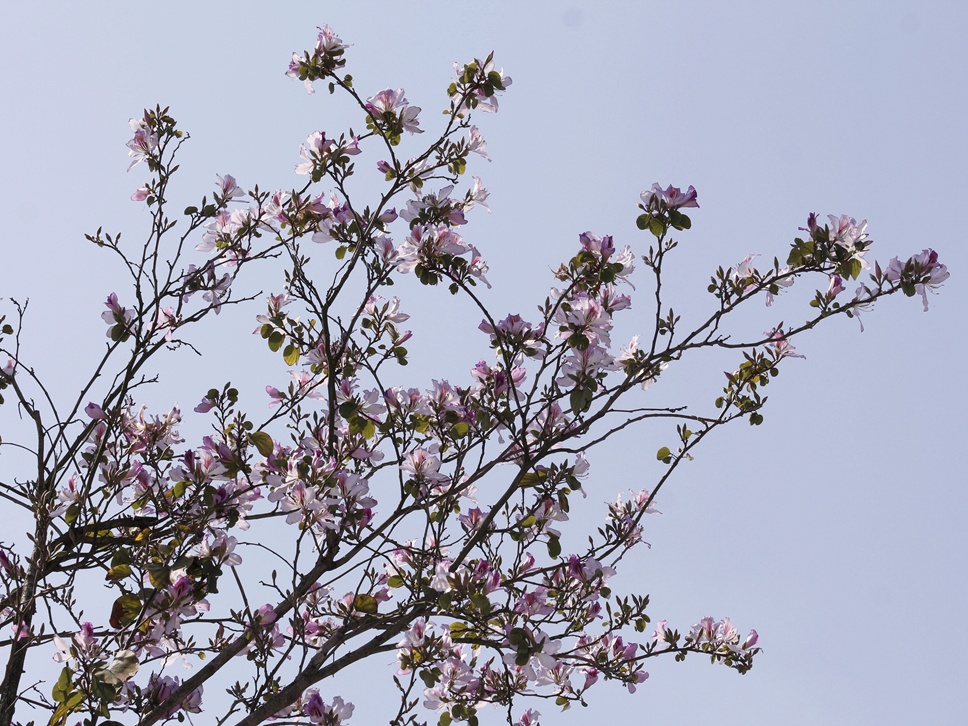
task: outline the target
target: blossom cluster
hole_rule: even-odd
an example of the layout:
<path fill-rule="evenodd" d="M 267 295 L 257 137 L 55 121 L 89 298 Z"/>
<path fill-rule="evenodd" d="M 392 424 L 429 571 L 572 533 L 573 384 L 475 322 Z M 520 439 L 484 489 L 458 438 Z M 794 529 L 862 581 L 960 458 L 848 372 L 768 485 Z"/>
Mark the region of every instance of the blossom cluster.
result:
<path fill-rule="evenodd" d="M 756 630 L 743 638 L 729 619 L 704 618 L 682 636 L 663 619 L 648 639 L 649 597 L 616 593 L 623 556 L 645 542 L 647 518 L 666 479 L 711 431 L 734 420 L 762 422 L 763 389 L 797 352 L 791 339 L 832 315 L 858 316 L 882 296 L 898 292 L 927 299 L 949 276 L 932 249 L 883 266 L 868 261 L 867 223 L 848 216 L 811 217 L 786 260 L 758 269 L 755 254 L 713 273 L 708 290 L 715 298 L 707 320 L 688 333 L 663 296 L 662 267 L 699 205 L 696 189 L 654 184 L 640 194 L 636 222 L 651 244 L 619 244 L 612 235 L 583 232 L 536 312 L 493 313 L 483 302 L 490 269 L 467 227 L 474 207 L 488 209 L 489 192 L 478 176 L 463 177 L 473 154 L 488 160 L 487 143 L 471 117 L 494 110 L 511 81 L 491 56 L 456 66 L 440 135 L 408 158 L 400 151 L 433 129 L 400 87 L 359 95 L 344 70 L 347 45 L 324 25 L 312 50 L 293 55 L 287 73 L 313 92 L 316 80 L 349 95 L 366 131 L 311 131 L 297 153 L 301 189 L 245 192 L 231 174 L 218 175 L 214 191 L 184 211 L 188 230 L 173 246 L 167 265 L 144 262 L 165 259 L 167 189 L 182 136 L 166 109 L 149 110 L 131 122 L 131 169 L 144 162 L 150 176 L 131 196 L 152 212 L 155 233 L 138 260 L 100 230 L 88 239 L 121 255 L 137 278 L 135 291 L 108 294 L 102 316 L 110 343 L 104 365 L 128 355 L 109 385 L 99 367 L 72 414 L 43 430 L 52 448 L 31 491 L 2 492 L 34 504 L 47 550 L 32 563 L 45 569 L 30 579 L 15 548 L 0 545 L 0 623 L 19 642 L 49 646 L 62 672 L 50 695 L 59 714 L 128 712 L 145 725 L 202 712 L 204 687 L 233 655 L 245 659 L 252 677 L 229 686 L 230 713 L 334 726 L 350 720 L 355 707 L 318 683 L 373 653 L 394 652 L 402 704 L 395 723 L 415 723 L 417 705 L 437 713 L 439 723 L 477 722 L 479 710 L 539 696 L 565 708 L 608 680 L 634 693 L 648 678 L 647 659 L 699 653 L 743 673 L 759 650 Z M 210 314 L 263 296 L 241 292 L 250 266 L 270 259 L 284 268 L 283 279 L 263 301 L 254 332 L 286 367 L 254 395 L 261 405 L 247 411 L 241 401 L 254 397 L 228 382 L 202 392 L 194 411 L 211 429 L 186 444 L 181 406 L 156 414 L 134 398 L 151 379 L 148 363 L 159 351 L 203 348 L 192 332 Z M 481 311 L 479 353 L 467 358 L 463 379 L 438 377 L 420 386 L 402 375 L 414 337 L 407 305 L 386 289 L 407 276 L 465 297 Z M 679 441 L 656 452 L 666 471 L 652 488 L 600 495 L 586 451 L 636 422 L 674 423 Z M 709 414 L 641 403 L 671 364 L 716 346 L 743 352 Z M 748 340 L 724 332 L 727 315 L 758 295 L 771 306 L 782 292 L 807 276 L 820 281 L 804 323 L 776 325 Z M 33 380 L 17 349 L 0 348 L 0 384 L 39 425 L 42 414 L 20 386 Z M 63 628 L 53 614 L 80 612 L 88 569 L 112 591 L 111 605 Z M 580 498 L 602 505 L 601 525 L 578 547 L 572 508 Z M 618 315 L 644 300 L 652 330 L 619 341 Z M 365 205 L 348 178 L 361 172 L 385 190 Z M 46 597 L 51 641 L 22 602 Z M 537 725 L 538 711 L 518 709 L 517 725 Z M 845 289 L 866 270 L 870 274 L 851 299 Z M 197 671 L 182 678 L 171 671 L 198 659 Z M 357 158 L 376 149 L 378 162 L 357 167 Z M 643 274 L 650 296 L 632 298 Z M 26 592 L 34 579 L 48 589 Z"/>

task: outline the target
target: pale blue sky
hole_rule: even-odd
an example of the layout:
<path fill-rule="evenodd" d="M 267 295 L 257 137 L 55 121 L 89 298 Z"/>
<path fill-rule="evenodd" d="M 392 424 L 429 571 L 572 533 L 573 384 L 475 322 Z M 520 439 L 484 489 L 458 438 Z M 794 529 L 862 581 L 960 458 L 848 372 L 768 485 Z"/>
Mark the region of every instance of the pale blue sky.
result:
<path fill-rule="evenodd" d="M 364 92 L 402 86 L 431 124 L 453 62 L 492 51 L 514 80 L 498 115 L 481 120 L 493 162 L 474 167 L 491 192 L 492 215 L 473 218 L 467 234 L 490 261 L 493 307 L 528 314 L 552 284 L 547 269 L 566 257 L 586 228 L 634 244 L 645 241 L 634 225 L 638 192 L 655 182 L 697 186 L 701 205 L 678 253 L 674 306 L 687 317 L 704 309 L 708 275 L 752 252 L 781 256 L 810 211 L 869 219 L 873 256 L 884 261 L 934 246 L 952 275 L 925 315 L 918 300 L 890 299 L 866 317 L 863 335 L 855 321 L 838 320 L 798 344 L 807 360 L 790 362 L 773 388 L 764 426 L 724 432 L 664 490 L 646 536 L 654 547 L 628 564 L 618 588 L 652 593 L 653 615 L 687 627 L 704 615 L 731 616 L 741 629 L 757 628 L 765 651 L 745 678 L 692 657 L 685 665 L 657 660 L 637 695 L 601 687 L 588 710 L 556 718 L 551 704 L 538 704 L 548 723 L 584 723 L 589 717 L 658 724 L 961 724 L 967 669 L 959 644 L 968 600 L 968 497 L 959 450 L 964 446 L 965 246 L 959 224 L 968 189 L 968 146 L 965 141 L 968 4 L 883 2 L 432 3 L 293 2 L 274 8 L 262 3 L 19 3 L 6 9 L 1 71 L 0 215 L 6 223 L 0 266 L 0 296 L 32 299 L 27 341 L 38 368 L 68 391 L 104 339 L 100 305 L 117 273 L 82 237 L 101 224 L 135 238 L 146 222 L 128 197 L 142 178 L 126 171 L 127 120 L 147 105 L 164 104 L 192 135 L 177 188 L 188 200 L 210 191 L 215 174 L 233 173 L 242 185 L 291 186 L 299 145 L 310 131 L 362 124 L 322 93 L 312 97 L 283 75 L 291 52 L 309 46 L 325 21 L 349 44 L 349 69 Z M 592 455 L 589 506 L 653 482 L 662 431 L 642 431 Z M 482 351 L 469 307 L 448 312 L 467 337 L 437 336 L 416 322 L 414 383 L 443 375 L 460 380 Z M 716 393 L 725 363 L 713 359 L 663 381 L 656 397 L 705 401 Z M 786 304 L 748 319 L 755 326 L 801 317 L 793 295 Z M 406 287 L 413 316 L 440 314 L 432 295 Z M 185 372 L 176 384 L 184 405 L 194 392 Z M 354 724 L 382 714 L 369 703 Z M 255 385 L 262 362 L 245 363 Z"/>

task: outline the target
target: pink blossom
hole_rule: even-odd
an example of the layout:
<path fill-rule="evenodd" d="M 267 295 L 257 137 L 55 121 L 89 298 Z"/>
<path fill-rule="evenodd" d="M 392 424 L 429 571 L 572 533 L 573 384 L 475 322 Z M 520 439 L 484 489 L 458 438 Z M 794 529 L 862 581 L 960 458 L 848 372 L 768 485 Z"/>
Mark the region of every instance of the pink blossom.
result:
<path fill-rule="evenodd" d="M 843 281 L 839 275 L 831 274 L 829 280 L 828 288 L 825 294 L 827 301 L 831 301 L 844 290 Z"/>
<path fill-rule="evenodd" d="M 395 90 L 387 88 L 366 100 L 366 107 L 376 122 L 396 124 L 403 130 L 414 134 L 423 132 L 419 127 L 419 121 L 417 117 L 421 110 L 419 107 L 410 106 L 404 95 L 404 91 L 401 87 Z"/>
<path fill-rule="evenodd" d="M 904 291 L 909 295 L 920 294 L 922 298 L 924 311 L 929 311 L 927 291 L 936 292 L 948 278 L 949 274 L 945 265 L 938 262 L 938 254 L 933 249 L 924 249 L 921 253 L 910 258 L 902 264 L 897 257 L 892 259 L 885 274 L 886 278 L 890 281 L 899 283 Z"/>
<path fill-rule="evenodd" d="M 465 513 L 458 515 L 458 522 L 469 532 L 474 532 L 484 523 L 485 517 L 484 513 L 477 506 L 469 510 Z"/>
<path fill-rule="evenodd" d="M 633 680 L 625 682 L 626 688 L 629 693 L 636 693 L 636 685 L 642 683 L 649 678 L 649 673 L 641 670 L 635 670 L 632 674 Z"/>
<path fill-rule="evenodd" d="M 831 241 L 847 249 L 854 249 L 858 243 L 863 242 L 866 238 L 867 221 L 865 220 L 859 223 L 852 217 L 845 215 L 838 217 L 834 215 L 828 215 L 831 227 L 831 233 L 830 237 Z"/>
<path fill-rule="evenodd" d="M 322 169 L 332 156 L 333 152 L 337 147 L 335 140 L 326 137 L 325 131 L 314 131 L 307 139 L 306 144 L 300 146 L 300 157 L 303 161 L 295 166 L 295 172 L 302 175 L 311 174 L 318 169 Z"/>
<path fill-rule="evenodd" d="M 58 636 L 54 636 L 54 642 L 59 651 L 53 657 L 54 662 L 63 663 L 78 657 L 84 660 L 96 658 L 100 655 L 101 649 L 97 642 L 92 624 L 85 621 L 78 632 L 74 634 L 71 642 L 69 643 Z"/>
<path fill-rule="evenodd" d="M 204 396 L 200 403 L 196 405 L 193 410 L 197 413 L 201 413 L 203 414 L 208 412 L 215 407 L 216 403 L 215 401 Z"/>
<path fill-rule="evenodd" d="M 13 577 L 18 573 L 18 569 L 2 548 L 0 548 L 0 568 L 4 571 L 6 575 Z M 0 611 L 0 619 L 5 619 L 5 612 Z"/>
<path fill-rule="evenodd" d="M 470 190 L 466 191 L 465 198 L 464 209 L 469 210 L 476 205 L 480 205 L 489 212 L 492 211 L 486 201 L 489 196 L 488 190 L 484 188 L 481 180 L 478 176 L 473 176 L 473 184 Z"/>
<path fill-rule="evenodd" d="M 796 348 L 789 342 L 781 329 L 778 328 L 769 333 L 765 333 L 770 339 L 769 346 L 777 361 L 783 358 L 805 358 L 805 356 L 796 353 Z"/>
<path fill-rule="evenodd" d="M 308 717 L 312 724 L 324 724 L 324 726 L 339 726 L 350 719 L 354 710 L 354 704 L 344 702 L 340 696 L 335 696 L 331 705 L 326 705 L 316 689 L 310 689 L 308 698 L 304 699 L 303 714 Z"/>
<path fill-rule="evenodd" d="M 131 334 L 136 315 L 135 311 L 126 308 L 120 305 L 116 293 L 112 292 L 109 295 L 105 303 L 108 310 L 102 313 L 102 318 L 109 326 L 106 336 L 114 340 L 120 340 Z"/>
<path fill-rule="evenodd" d="M 364 306 L 364 312 L 369 315 L 379 320 L 396 324 L 404 322 L 410 318 L 409 314 L 403 313 L 399 311 L 400 300 L 395 295 L 392 299 L 381 306 L 377 304 L 384 299 L 382 296 L 371 296 L 368 299 Z"/>
<path fill-rule="evenodd" d="M 429 583 L 430 588 L 438 592 L 443 593 L 450 592 L 453 588 L 450 578 L 450 560 L 444 560 L 436 563 L 434 570 L 434 574 Z"/>
<path fill-rule="evenodd" d="M 603 261 L 607 261 L 611 255 L 615 252 L 612 236 L 608 235 L 603 237 L 599 237 L 589 231 L 585 231 L 579 237 L 583 250 L 590 252 Z"/>
<path fill-rule="evenodd" d="M 489 161 L 491 160 L 489 156 L 486 152 L 486 142 L 476 126 L 471 126 L 469 130 L 469 136 L 467 144 L 468 150 L 479 155 Z"/>
<path fill-rule="evenodd" d="M 217 175 L 219 191 L 218 197 L 222 200 L 223 203 L 227 203 L 231 200 L 246 196 L 244 192 L 238 185 L 235 178 L 230 173 L 223 176 Z"/>
<path fill-rule="evenodd" d="M 98 404 L 91 402 L 84 409 L 86 414 L 93 420 L 102 420 L 107 418 L 107 417 L 102 408 Z"/>
<path fill-rule="evenodd" d="M 532 709 L 529 709 L 524 712 L 519 720 L 514 723 L 514 726 L 540 726 L 539 722 L 540 712 Z"/>
<path fill-rule="evenodd" d="M 474 105 L 484 113 L 496 113 L 499 108 L 497 93 L 488 96 L 483 88 L 475 87 L 456 109 L 456 113 L 461 114 L 470 109 L 469 99 L 473 98 Z M 504 74 L 504 69 L 496 70 L 493 61 L 490 57 L 485 64 L 475 59 L 474 63 L 478 66 L 477 75 L 490 78 L 492 73 L 500 79 L 498 84 L 494 84 L 494 90 L 506 90 L 513 82 L 512 78 Z M 454 62 L 454 69 L 458 78 L 462 78 L 466 67 Z"/>
<path fill-rule="evenodd" d="M 315 48 L 316 53 L 323 56 L 332 55 L 341 52 L 349 47 L 339 38 L 328 24 L 318 27 L 319 32 Z"/>
<path fill-rule="evenodd" d="M 744 650 L 748 650 L 754 647 L 758 641 L 758 633 L 754 628 L 749 634 L 740 647 Z"/>
<path fill-rule="evenodd" d="M 142 161 L 151 159 L 157 154 L 159 147 L 159 137 L 151 127 L 148 120 L 150 115 L 147 109 L 143 117 L 137 119 L 133 118 L 128 121 L 134 136 L 125 144 L 129 150 L 128 156 L 133 158 L 127 170 L 129 170 Z"/>
<path fill-rule="evenodd" d="M 654 183 L 650 189 L 642 192 L 640 197 L 644 206 L 649 209 L 657 211 L 666 210 L 675 210 L 681 208 L 698 207 L 696 190 L 691 184 L 685 192 L 671 185 L 664 191 L 658 183 Z"/>
<path fill-rule="evenodd" d="M 436 265 L 441 255 L 457 256 L 470 251 L 459 235 L 446 225 L 427 226 L 416 223 L 407 239 L 397 250 L 398 262 L 398 269 L 404 273 L 413 272 L 418 265 Z"/>
<path fill-rule="evenodd" d="M 209 533 L 199 546 L 199 556 L 204 559 L 209 559 L 218 565 L 235 566 L 241 564 L 242 558 L 234 552 L 237 542 L 237 538 L 227 535 L 222 529 L 213 533 Z"/>
<path fill-rule="evenodd" d="M 845 215 L 838 217 L 834 215 L 827 215 L 831 225 L 830 234 L 830 241 L 847 251 L 851 253 L 851 258 L 860 262 L 862 268 L 867 269 L 871 266 L 863 259 L 870 244 L 866 234 L 867 224 L 866 219 L 859 223 L 852 217 Z"/>
<path fill-rule="evenodd" d="M 303 81 L 308 94 L 314 94 L 313 81 L 346 64 L 342 58 L 343 52 L 347 47 L 327 24 L 319 28 L 319 32 L 313 54 L 311 56 L 307 53 L 303 56 L 293 53 L 286 76 Z"/>
<path fill-rule="evenodd" d="M 876 293 L 863 283 L 856 289 L 854 300 L 851 306 L 852 315 L 857 318 L 861 332 L 864 332 L 864 327 L 861 318 L 861 313 L 870 311 L 873 307 Z"/>
<path fill-rule="evenodd" d="M 165 340 L 171 342 L 174 329 L 181 323 L 181 316 L 177 314 L 173 307 L 167 306 L 159 309 L 154 329 L 166 331 Z"/>
<path fill-rule="evenodd" d="M 795 277 L 791 273 L 793 268 L 789 265 L 780 269 L 771 280 L 771 287 L 775 286 L 777 289 L 777 294 L 790 287 L 795 283 Z M 765 299 L 767 308 L 773 304 L 775 295 L 770 288 L 767 288 Z"/>
<path fill-rule="evenodd" d="M 755 254 L 750 254 L 734 267 L 732 273 L 732 278 L 735 284 L 742 286 L 742 293 L 745 294 L 754 289 L 760 278 L 760 274 L 755 268 L 752 261 L 759 255 Z"/>
<path fill-rule="evenodd" d="M 438 483 L 448 481 L 450 477 L 439 472 L 441 461 L 431 450 L 419 447 L 407 455 L 400 469 L 416 481 Z"/>

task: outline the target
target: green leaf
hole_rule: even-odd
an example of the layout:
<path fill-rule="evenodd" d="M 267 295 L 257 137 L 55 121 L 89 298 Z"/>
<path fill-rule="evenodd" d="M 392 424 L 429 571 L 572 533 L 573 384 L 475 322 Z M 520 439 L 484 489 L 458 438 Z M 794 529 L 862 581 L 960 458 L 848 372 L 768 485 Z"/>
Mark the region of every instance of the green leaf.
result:
<path fill-rule="evenodd" d="M 111 582 L 117 582 L 130 576 L 132 573 L 131 567 L 127 564 L 120 564 L 110 568 L 106 574 L 105 579 Z"/>
<path fill-rule="evenodd" d="M 249 442 L 254 445 L 261 455 L 265 457 L 269 457 L 272 454 L 274 446 L 273 442 L 270 436 L 264 432 L 259 431 L 248 435 Z"/>
<path fill-rule="evenodd" d="M 65 703 L 72 686 L 71 676 L 73 671 L 66 665 L 60 675 L 52 690 L 52 699 L 57 703 Z"/>
<path fill-rule="evenodd" d="M 405 582 L 404 582 L 403 578 L 397 575 L 394 575 L 390 577 L 389 576 L 387 585 L 391 588 L 398 588 L 404 586 Z"/>
<path fill-rule="evenodd" d="M 475 593 L 470 596 L 471 603 L 481 612 L 484 617 L 488 617 L 491 611 L 491 605 L 487 597 L 480 593 Z"/>
<path fill-rule="evenodd" d="M 354 417 L 358 409 L 358 404 L 351 400 L 339 405 L 338 409 L 339 413 L 343 418 L 348 419 Z"/>
<path fill-rule="evenodd" d="M 661 447 L 657 452 L 656 457 L 658 461 L 663 461 L 671 457 L 671 450 L 667 447 Z"/>
<path fill-rule="evenodd" d="M 860 274 L 862 270 L 862 264 L 860 260 L 855 258 L 850 261 L 849 266 L 849 274 L 852 280 L 856 280 Z"/>
<path fill-rule="evenodd" d="M 520 481 L 520 488 L 527 488 L 537 486 L 541 482 L 542 478 L 538 473 L 533 472 L 529 472 L 522 477 Z"/>
<path fill-rule="evenodd" d="M 594 398 L 594 392 L 586 388 L 581 387 L 577 387 L 570 393 L 570 406 L 573 413 L 577 415 L 588 411 Z"/>
<path fill-rule="evenodd" d="M 550 537 L 547 545 L 549 556 L 553 558 L 557 558 L 561 553 L 562 550 L 559 538 L 555 537 Z"/>
<path fill-rule="evenodd" d="M 298 363 L 300 356 L 300 350 L 294 345 L 291 344 L 286 346 L 283 353 L 284 360 L 288 366 L 293 366 Z"/>
<path fill-rule="evenodd" d="M 365 614 L 377 614 L 378 606 L 377 600 L 373 596 L 366 594 L 359 594 L 354 597 L 353 605 L 354 609 Z"/>
<path fill-rule="evenodd" d="M 510 644 L 518 647 L 527 642 L 527 632 L 522 628 L 512 628 L 507 637 Z"/>
<path fill-rule="evenodd" d="M 170 584 L 170 569 L 166 567 L 149 568 L 149 581 L 152 586 L 158 589 L 162 589 L 166 587 Z"/>
<path fill-rule="evenodd" d="M 281 332 L 275 329 L 270 335 L 268 339 L 268 345 L 271 351 L 276 352 L 280 349 L 285 339 L 285 335 Z"/>
<path fill-rule="evenodd" d="M 114 603 L 110 618 L 110 623 L 113 628 L 120 628 L 132 624 L 137 619 L 141 612 L 142 608 L 142 604 L 139 598 L 135 595 L 131 593 L 126 593 L 117 599 Z"/>
<path fill-rule="evenodd" d="M 137 656 L 131 650 L 122 650 L 117 653 L 107 668 L 98 669 L 95 673 L 95 678 L 113 689 L 115 695 L 118 688 L 137 673 L 140 666 Z"/>
<path fill-rule="evenodd" d="M 72 503 L 68 508 L 65 514 L 65 521 L 67 524 L 71 524 L 75 522 L 80 512 L 80 506 L 76 503 Z"/>

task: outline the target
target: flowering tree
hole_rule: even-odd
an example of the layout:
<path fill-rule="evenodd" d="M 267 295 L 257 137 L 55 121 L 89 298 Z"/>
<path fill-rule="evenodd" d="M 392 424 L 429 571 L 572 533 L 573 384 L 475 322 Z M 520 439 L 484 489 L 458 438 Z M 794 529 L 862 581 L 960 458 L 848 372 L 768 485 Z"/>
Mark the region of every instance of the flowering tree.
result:
<path fill-rule="evenodd" d="M 365 658 L 397 659 L 393 683 L 400 696 L 391 724 L 476 722 L 488 703 L 501 709 L 510 725 L 538 723 L 527 699 L 546 699 L 565 709 L 602 681 L 617 681 L 633 692 L 647 677 L 646 660 L 698 653 L 744 674 L 758 651 L 756 631 L 741 635 L 728 619 L 704 618 L 681 633 L 663 619 L 651 626 L 646 595 L 612 593 L 609 583 L 624 556 L 642 542 L 643 520 L 668 478 L 715 429 L 735 421 L 762 422 L 763 390 L 794 351 L 792 338 L 839 314 L 857 318 L 881 297 L 899 292 L 924 298 L 949 276 L 932 249 L 883 265 L 868 260 L 867 224 L 846 216 L 810 217 L 785 260 L 757 268 L 752 257 L 711 274 L 708 315 L 687 327 L 668 305 L 663 269 L 698 204 L 696 190 L 655 185 L 641 194 L 637 223 L 643 238 L 620 249 L 610 236 L 582 233 L 574 255 L 555 270 L 551 289 L 531 315 L 495 313 L 486 299 L 488 265 L 462 231 L 472 210 L 489 196 L 479 179 L 461 184 L 473 155 L 488 159 L 484 138 L 471 120 L 498 109 L 498 96 L 512 83 L 489 57 L 456 67 L 441 125 L 413 156 L 399 153 L 429 128 L 401 89 L 359 95 L 344 70 L 346 45 L 325 25 L 312 52 L 294 55 L 288 72 L 312 93 L 320 82 L 355 105 L 366 131 L 312 132 L 301 147 L 295 171 L 308 179 L 293 191 L 242 190 L 231 175 L 220 176 L 214 194 L 176 215 L 169 210 L 168 190 L 185 136 L 166 109 L 156 108 L 131 121 L 130 169 L 148 170 L 132 199 L 146 208 L 152 223 L 145 244 L 132 247 L 100 229 L 87 238 L 120 260 L 129 285 L 105 298 L 106 348 L 88 381 L 71 401 L 56 402 L 20 347 L 26 305 L 13 301 L 0 324 L 0 394 L 25 425 L 0 441 L 30 467 L 0 476 L 0 494 L 8 521 L 29 521 L 26 538 L 0 542 L 0 650 L 6 663 L 0 697 L 0 725 L 43 716 L 52 724 L 156 724 L 203 711 L 215 723 L 343 723 L 354 708 L 333 692 L 332 677 Z M 289 383 L 266 386 L 267 399 L 243 407 L 241 391 L 228 382 L 204 392 L 193 411 L 212 428 L 188 447 L 179 433 L 183 412 L 151 413 L 136 401 L 170 351 L 204 348 L 198 325 L 227 306 L 256 304 L 243 285 L 255 269 L 280 272 L 255 331 L 288 368 Z M 408 385 L 407 314 L 386 288 L 408 274 L 430 288 L 428 295 L 463 295 L 480 310 L 483 358 L 468 360 L 469 379 Z M 667 467 L 650 490 L 615 494 L 586 543 L 564 531 L 590 469 L 584 453 L 631 425 L 652 419 L 667 424 L 669 440 L 655 454 Z M 647 390 L 669 366 L 710 348 L 733 351 L 737 359 L 705 411 L 648 405 Z M 728 327 L 736 310 L 754 299 L 768 304 L 799 279 L 814 292 L 801 322 L 742 339 Z M 642 333 L 623 346 L 612 341 L 613 318 L 630 307 L 636 266 L 639 286 L 649 292 Z M 384 192 L 364 203 L 353 184 L 357 172 L 381 179 Z M 374 160 L 356 168 L 364 151 Z"/>

